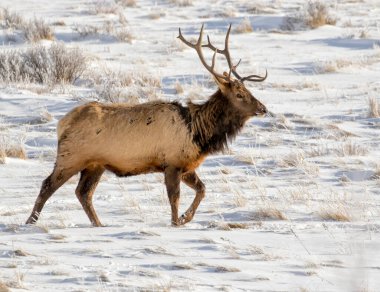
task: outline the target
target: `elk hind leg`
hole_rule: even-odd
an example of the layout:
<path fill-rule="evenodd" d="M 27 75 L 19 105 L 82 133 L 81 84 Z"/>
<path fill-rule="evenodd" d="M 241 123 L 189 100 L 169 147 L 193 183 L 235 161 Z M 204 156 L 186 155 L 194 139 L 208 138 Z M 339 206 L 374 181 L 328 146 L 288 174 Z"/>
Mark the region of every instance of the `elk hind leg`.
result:
<path fill-rule="evenodd" d="M 34 224 L 38 219 L 45 203 L 53 194 L 56 190 L 60 187 L 77 172 L 69 168 L 63 168 L 56 165 L 52 173 L 43 181 L 40 192 L 36 200 L 31 214 L 27 220 L 25 224 Z"/>
<path fill-rule="evenodd" d="M 87 168 L 81 171 L 81 177 L 75 192 L 84 210 L 93 226 L 100 227 L 102 225 L 97 215 L 93 206 L 92 199 L 95 189 L 101 177 L 105 170 L 102 166 L 96 166 L 95 167 Z"/>
<path fill-rule="evenodd" d="M 205 196 L 205 186 L 203 182 L 202 182 L 194 171 L 193 171 L 183 175 L 181 179 L 188 186 L 196 191 L 196 195 L 192 203 L 185 213 L 179 218 L 179 222 L 181 226 L 182 225 L 192 220 L 193 217 L 200 203 Z"/>

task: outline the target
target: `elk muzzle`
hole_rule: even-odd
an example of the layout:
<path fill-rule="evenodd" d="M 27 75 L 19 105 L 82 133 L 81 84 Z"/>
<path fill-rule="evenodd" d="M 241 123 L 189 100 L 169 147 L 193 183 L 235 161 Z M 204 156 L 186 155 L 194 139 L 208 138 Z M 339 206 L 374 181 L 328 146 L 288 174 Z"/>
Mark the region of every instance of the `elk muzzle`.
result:
<path fill-rule="evenodd" d="M 268 110 L 267 112 L 267 109 L 262 103 L 258 102 L 257 108 L 255 114 L 255 115 L 259 116 L 263 116 L 267 114 Z"/>

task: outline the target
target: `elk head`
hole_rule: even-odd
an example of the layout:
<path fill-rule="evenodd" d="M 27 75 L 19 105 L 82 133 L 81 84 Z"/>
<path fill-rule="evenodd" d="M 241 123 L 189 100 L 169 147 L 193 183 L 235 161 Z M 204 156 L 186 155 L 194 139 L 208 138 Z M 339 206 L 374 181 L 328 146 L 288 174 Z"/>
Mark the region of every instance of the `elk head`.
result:
<path fill-rule="evenodd" d="M 235 107 L 244 115 L 248 117 L 267 114 L 267 110 L 265 106 L 253 96 L 249 90 L 244 86 L 244 81 L 261 82 L 267 78 L 267 70 L 265 76 L 251 75 L 243 77 L 238 74 L 236 70 L 237 66 L 240 64 L 241 58 L 236 65 L 233 65 L 230 55 L 228 42 L 231 29 L 231 23 L 230 25 L 225 38 L 225 45 L 223 50 L 216 48 L 211 42 L 209 36 L 207 36 L 208 44 L 202 44 L 204 24 L 202 25 L 197 42 L 194 44 L 186 40 L 183 36 L 179 27 L 179 34 L 178 38 L 188 46 L 195 49 L 203 66 L 212 74 L 220 90 L 223 94 L 231 103 Z M 218 73 L 214 70 L 216 57 L 217 53 L 225 56 L 227 62 L 229 67 L 229 72 L 223 72 L 223 74 Z M 202 50 L 203 46 L 210 49 L 214 52 L 212 60 L 211 66 L 206 63 Z M 234 79 L 231 75 L 235 77 Z"/>

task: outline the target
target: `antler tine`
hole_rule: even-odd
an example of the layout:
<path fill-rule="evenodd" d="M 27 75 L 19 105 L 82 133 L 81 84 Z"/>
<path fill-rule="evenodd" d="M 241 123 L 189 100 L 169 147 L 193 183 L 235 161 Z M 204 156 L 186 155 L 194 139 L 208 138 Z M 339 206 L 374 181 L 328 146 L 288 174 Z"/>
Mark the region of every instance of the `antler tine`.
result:
<path fill-rule="evenodd" d="M 229 76 L 230 78 L 231 74 L 233 71 L 234 70 L 237 75 L 236 70 L 236 69 L 239 65 L 241 61 L 241 59 L 239 59 L 238 63 L 230 68 L 229 72 Z"/>
<path fill-rule="evenodd" d="M 267 69 L 264 77 L 257 75 L 250 75 L 242 78 L 241 80 L 242 82 L 247 81 L 258 82 L 262 82 L 267 78 L 268 74 Z"/>
<path fill-rule="evenodd" d="M 188 46 L 196 50 L 197 53 L 201 62 L 206 69 L 213 75 L 217 78 L 220 78 L 229 81 L 229 78 L 214 71 L 217 49 L 215 48 L 211 66 L 207 64 L 203 55 L 202 48 L 205 45 L 202 45 L 203 33 L 204 26 L 202 23 L 202 25 L 198 39 L 196 44 L 193 44 L 185 39 L 182 34 L 180 27 L 179 29 L 179 33 L 178 38 Z"/>
<path fill-rule="evenodd" d="M 236 71 L 236 69 L 237 65 L 233 66 L 231 59 L 231 57 L 229 51 L 229 36 L 231 31 L 232 25 L 233 24 L 230 24 L 226 34 L 224 48 L 225 49 L 221 50 L 217 48 L 211 43 L 210 38 L 211 37 L 207 36 L 208 44 L 204 45 L 201 46 L 203 47 L 207 47 L 216 52 L 225 56 L 227 62 L 230 70 L 228 75 L 230 78 L 230 76 L 232 72 L 237 79 L 241 80 L 242 78 Z M 237 62 L 240 63 L 240 62 L 241 61 Z"/>

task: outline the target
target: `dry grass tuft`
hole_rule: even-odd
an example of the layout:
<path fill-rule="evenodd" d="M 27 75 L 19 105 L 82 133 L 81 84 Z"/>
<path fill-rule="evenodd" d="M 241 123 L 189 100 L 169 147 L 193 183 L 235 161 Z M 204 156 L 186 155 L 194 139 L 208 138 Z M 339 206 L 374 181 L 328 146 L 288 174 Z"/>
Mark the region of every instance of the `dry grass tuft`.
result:
<path fill-rule="evenodd" d="M 249 227 L 250 226 L 246 223 L 232 222 L 226 222 L 227 226 L 231 229 L 248 229 Z"/>
<path fill-rule="evenodd" d="M 0 280 L 0 292 L 9 292 L 11 291 L 7 284 L 4 282 Z"/>
<path fill-rule="evenodd" d="M 54 33 L 51 27 L 50 27 L 41 19 L 36 19 L 36 18 L 33 20 L 28 22 L 25 26 L 23 30 L 24 39 L 30 42 L 35 43 L 41 40 L 53 40 L 54 38 Z"/>
<path fill-rule="evenodd" d="M 73 30 L 77 33 L 78 33 L 81 38 L 84 38 L 96 36 L 100 33 L 100 28 L 96 26 L 92 25 L 84 25 L 74 24 Z"/>
<path fill-rule="evenodd" d="M 92 3 L 92 7 L 90 9 L 90 13 L 93 14 L 117 14 L 120 8 L 114 1 L 108 1 L 102 0 L 100 1 L 95 1 Z"/>
<path fill-rule="evenodd" d="M 279 210 L 273 207 L 264 207 L 266 208 L 261 208 L 255 213 L 254 218 L 254 219 L 265 220 L 263 219 L 280 220 L 287 220 L 286 216 Z"/>
<path fill-rule="evenodd" d="M 89 78 L 94 85 L 96 97 L 107 102 L 115 103 L 120 102 L 127 102 L 132 104 L 136 104 L 142 99 L 153 101 L 159 98 L 159 90 L 161 87 L 161 79 L 151 73 L 139 70 L 132 70 L 130 73 L 122 70 L 113 70 L 105 67 L 100 70 L 95 70 L 90 74 Z"/>
<path fill-rule="evenodd" d="M 248 33 L 253 32 L 253 29 L 250 21 L 249 18 L 244 18 L 238 25 L 234 30 L 235 33 Z"/>
<path fill-rule="evenodd" d="M 193 0 L 170 0 L 169 2 L 177 6 L 181 7 L 185 7 L 192 6 L 193 4 Z"/>
<path fill-rule="evenodd" d="M 298 152 L 293 152 L 286 155 L 279 161 L 278 165 L 281 167 L 298 167 L 305 163 L 305 153 L 302 151 L 296 151 Z"/>
<path fill-rule="evenodd" d="M 306 20 L 306 24 L 313 29 L 317 28 L 324 25 L 335 25 L 336 23 L 336 18 L 332 17 L 329 13 L 328 9 L 325 4 L 319 1 L 310 1 L 307 6 L 307 14 L 308 16 Z"/>
<path fill-rule="evenodd" d="M 176 94 L 182 94 L 184 93 L 184 89 L 181 83 L 177 80 L 174 85 L 174 87 Z"/>
<path fill-rule="evenodd" d="M 66 24 L 64 20 L 58 20 L 56 21 L 55 21 L 51 24 L 54 26 L 66 26 Z"/>
<path fill-rule="evenodd" d="M 50 40 L 54 39 L 54 33 L 52 28 L 48 25 L 46 23 L 43 19 L 39 19 L 35 18 L 32 20 L 25 20 L 22 16 L 15 12 L 11 12 L 7 9 L 2 9 L 2 13 L 0 13 L 0 20 L 2 23 L 2 27 L 9 29 L 21 31 L 21 33 L 26 41 L 34 43 L 44 39 Z"/>
<path fill-rule="evenodd" d="M 137 7 L 137 3 L 136 0 L 116 0 L 115 2 L 122 7 Z"/>
<path fill-rule="evenodd" d="M 340 70 L 354 65 L 354 61 L 347 59 L 338 59 L 334 60 L 319 62 L 315 65 L 315 71 L 319 74 L 332 73 L 337 72 Z"/>
<path fill-rule="evenodd" d="M 117 29 L 112 35 L 116 40 L 122 42 L 131 44 L 135 37 L 132 33 L 128 28 L 122 27 L 124 28 Z"/>
<path fill-rule="evenodd" d="M 320 1 L 309 1 L 307 5 L 305 6 L 304 10 L 297 14 L 292 16 L 285 17 L 282 27 L 283 29 L 292 31 L 293 30 L 304 29 L 308 27 L 314 29 L 324 25 L 335 25 L 337 21 L 335 17 L 331 16 L 326 5 Z"/>
<path fill-rule="evenodd" d="M 187 46 L 181 41 L 177 38 L 173 39 L 169 47 L 168 48 L 168 53 L 171 54 L 173 52 L 181 52 L 187 49 Z"/>
<path fill-rule="evenodd" d="M 16 12 L 12 12 L 10 11 L 6 8 L 1 8 L 0 11 L 0 16 L 1 26 L 5 28 L 17 29 L 21 29 L 24 26 L 25 22 L 24 18 L 19 14 Z"/>
<path fill-rule="evenodd" d="M 16 249 L 18 250 L 14 250 L 13 255 L 16 256 L 22 257 L 27 256 L 30 254 L 20 249 Z"/>
<path fill-rule="evenodd" d="M 376 164 L 374 171 L 374 173 L 371 178 L 375 180 L 376 180 L 380 179 L 380 163 L 378 164 Z"/>
<path fill-rule="evenodd" d="M 356 143 L 352 141 L 347 141 L 341 145 L 341 147 L 335 150 L 336 154 L 341 157 L 352 156 L 364 156 L 368 154 L 369 153 L 369 149 L 366 147 L 360 144 Z"/>
<path fill-rule="evenodd" d="M 160 17 L 165 17 L 166 15 L 166 13 L 162 11 L 152 11 L 154 12 L 150 12 L 147 17 L 150 19 L 155 20 L 162 18 Z"/>
<path fill-rule="evenodd" d="M 190 264 L 186 263 L 180 263 L 182 264 L 176 263 L 174 264 L 173 264 L 172 268 L 176 270 L 190 270 L 194 269 L 194 266 Z"/>
<path fill-rule="evenodd" d="M 26 159 L 27 155 L 24 146 L 24 138 L 22 137 L 11 137 L 6 134 L 2 134 L 1 136 L 0 134 L 0 164 L 4 164 L 5 162 L 5 158 L 8 157 L 16 158 L 21 159 Z"/>
<path fill-rule="evenodd" d="M 121 26 L 115 22 L 109 21 L 104 22 L 102 26 L 87 25 L 83 25 L 75 24 L 73 28 L 74 31 L 79 34 L 79 37 L 84 38 L 92 37 L 96 38 L 107 37 L 120 42 L 131 43 L 136 38 L 131 31 L 126 25 L 126 20 L 120 19 L 120 13 L 119 15 L 119 21 L 121 24 Z"/>
<path fill-rule="evenodd" d="M 220 273 L 239 272 L 240 272 L 240 269 L 233 267 L 220 266 L 216 266 L 215 268 L 215 272 Z"/>
<path fill-rule="evenodd" d="M 331 207 L 324 209 L 320 212 L 319 213 L 320 218 L 327 221 L 334 221 L 345 222 L 349 222 L 351 221 L 351 217 L 348 212 L 343 206 L 339 205 L 340 206 Z"/>
<path fill-rule="evenodd" d="M 317 176 L 319 173 L 319 167 L 316 163 L 306 161 L 305 156 L 305 152 L 301 151 L 297 151 L 286 155 L 281 159 L 278 162 L 278 166 L 286 168 L 295 168 L 302 171 L 306 174 L 308 175 Z"/>
<path fill-rule="evenodd" d="M 0 80 L 7 83 L 11 82 L 15 83 L 20 82 L 25 82 L 46 84 L 73 83 L 81 76 L 87 67 L 88 60 L 84 53 L 78 48 L 67 48 L 64 43 L 53 43 L 49 48 L 39 45 L 33 45 L 25 51 L 17 50 L 13 50 L 5 51 L 0 53 Z"/>
<path fill-rule="evenodd" d="M 7 150 L 5 152 L 7 157 L 9 157 L 21 159 L 27 159 L 26 151 L 22 145 L 14 145 L 10 147 L 12 148 L 5 149 Z"/>
<path fill-rule="evenodd" d="M 6 153 L 5 155 L 5 150 L 1 148 L 0 151 L 0 164 L 4 164 L 5 163 Z"/>
<path fill-rule="evenodd" d="M 222 230 L 229 231 L 233 229 L 245 229 L 249 228 L 249 225 L 245 223 L 233 222 L 221 222 L 215 221 L 209 223 L 208 228 L 214 228 L 218 230 Z M 214 241 L 213 243 L 215 243 Z"/>
<path fill-rule="evenodd" d="M 368 116 L 370 118 L 379 118 L 380 116 L 380 108 L 376 98 L 374 97 L 370 97 L 368 100 L 368 107 L 369 105 Z"/>

